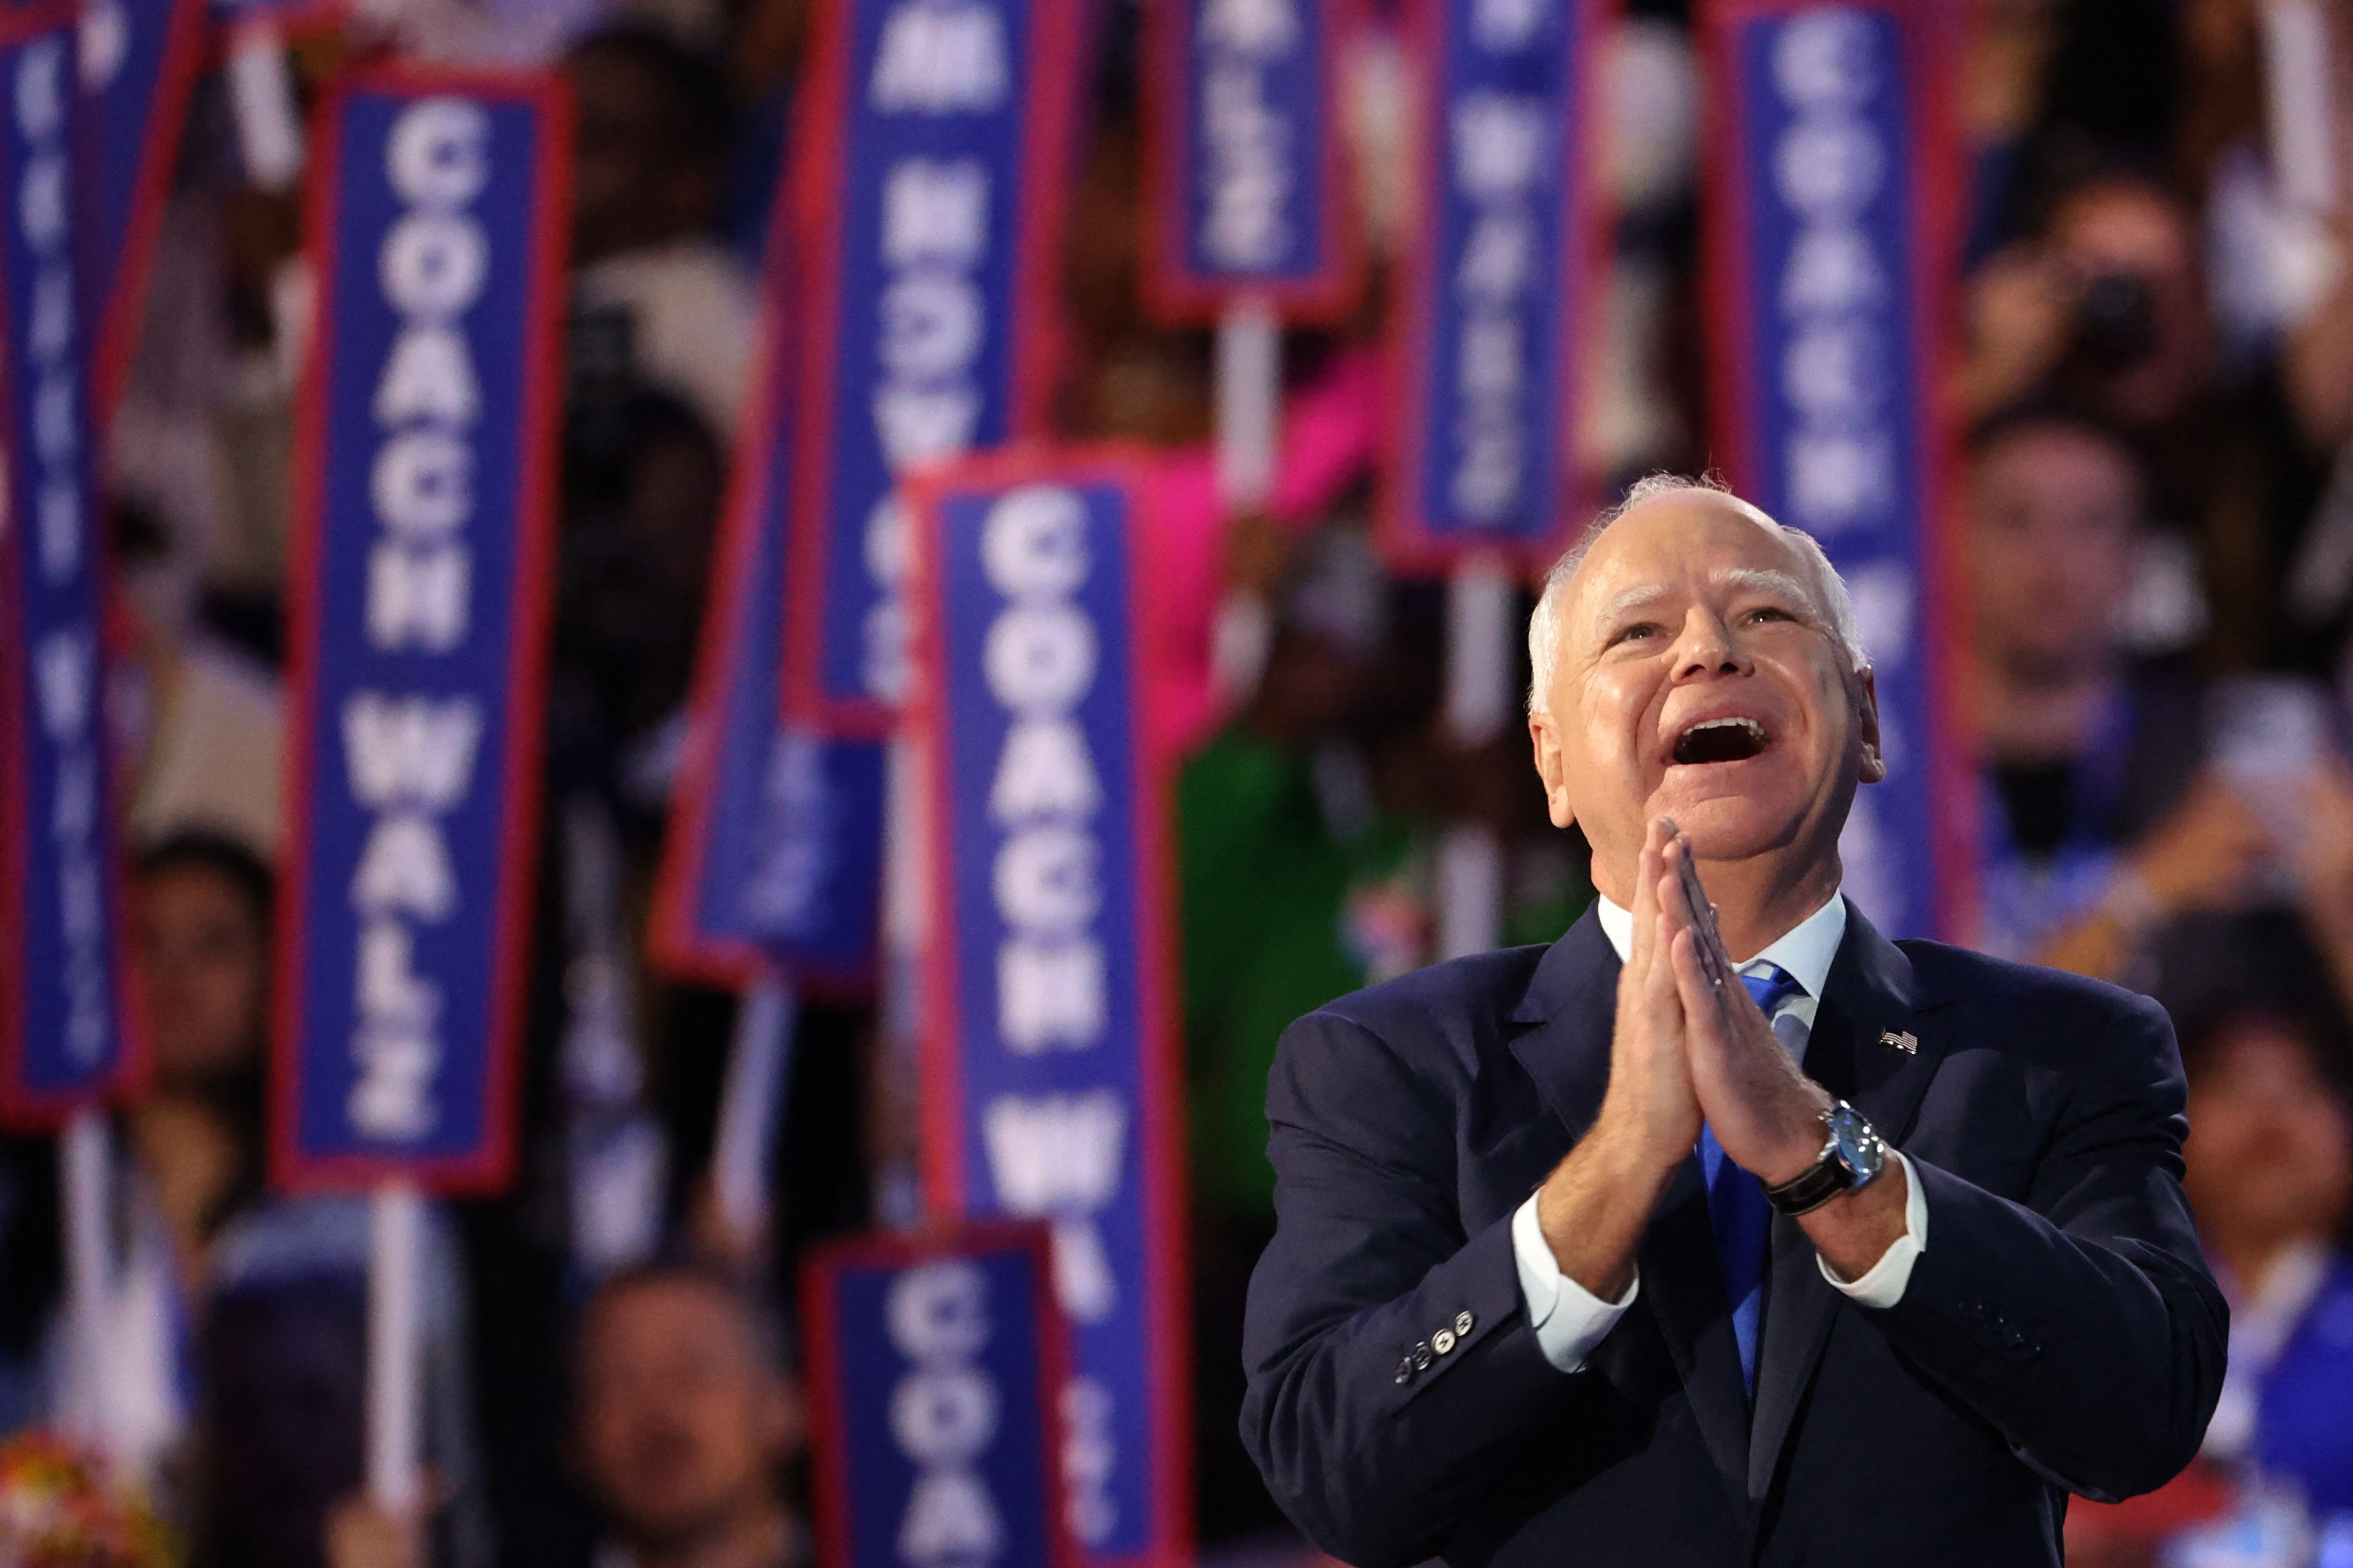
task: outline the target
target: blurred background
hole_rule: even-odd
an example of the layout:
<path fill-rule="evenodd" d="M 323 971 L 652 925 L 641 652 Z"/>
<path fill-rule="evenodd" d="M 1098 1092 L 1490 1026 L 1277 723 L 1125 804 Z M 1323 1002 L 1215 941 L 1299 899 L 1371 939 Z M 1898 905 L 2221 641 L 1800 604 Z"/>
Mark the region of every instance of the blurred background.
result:
<path fill-rule="evenodd" d="M 131 859 L 126 953 L 153 1017 L 153 1087 L 116 1110 L 114 1236 L 125 1294 L 111 1348 L 141 1399 L 111 1447 L 132 1492 L 106 1490 L 52 1426 L 61 1376 L 58 1182 L 51 1139 L 0 1139 L 0 1559 L 36 1562 L 37 1498 L 82 1497 L 124 1560 L 248 1565 L 712 1568 L 807 1562 L 810 1445 L 789 1302 L 812 1243 L 919 1218 L 912 1077 L 865 994 L 803 1000 L 765 1218 L 754 1235 L 721 1223 L 710 1173 L 738 998 L 666 977 L 643 947 L 730 465 L 744 459 L 763 255 L 820 0 L 418 0 L 288 35 L 301 103 L 359 52 L 556 68 L 577 101 L 554 637 L 517 1179 L 503 1194 L 433 1205 L 427 1231 L 424 1523 L 375 1509 L 363 1489 L 367 1218 L 363 1198 L 277 1195 L 264 1180 L 264 1059 L 281 852 L 290 457 L 312 286 L 296 190 L 254 171 L 223 68 L 196 81 L 107 460 Z M 2150 991 L 2172 1009 L 2192 1088 L 2188 1186 L 2234 1311 L 2232 1378 L 2200 1464 L 2155 1498 L 2070 1510 L 2071 1563 L 2353 1563 L 2353 284 L 2342 215 L 2289 202 L 2276 174 L 2261 0 L 1950 0 L 1965 190 L 1945 409 L 1956 446 L 1947 521 L 1965 592 L 1949 600 L 1978 854 L 1971 943 Z M 1198 1555 L 1222 1564 L 1307 1563 L 1236 1439 L 1245 1283 L 1273 1224 L 1262 1092 L 1282 1027 L 1324 1000 L 1441 957 L 1440 845 L 1469 823 L 1502 846 L 1502 942 L 1550 942 L 1591 899 L 1581 839 L 1552 830 L 1516 728 L 1472 746 L 1444 721 L 1447 585 L 1388 574 L 1371 541 L 1398 258 L 1415 203 L 1402 17 L 1377 0 L 1345 53 L 1339 124 L 1367 273 L 1351 317 L 1282 339 L 1286 466 L 1271 508 L 1222 509 L 1213 499 L 1214 333 L 1155 325 L 1139 286 L 1146 252 L 1136 0 L 1104 0 L 1088 41 L 1086 127 L 1056 276 L 1070 349 L 1051 415 L 1060 437 L 1145 443 L 1201 519 L 1164 569 L 1201 648 L 1221 597 L 1265 606 L 1261 656 L 1199 688 L 1174 724 L 1182 756 L 1167 828 L 1176 847 Z M 1614 213 L 1575 446 L 1596 501 L 1645 472 L 1712 467 L 1699 242 L 1704 92 L 1690 15 L 1674 0 L 1632 0 L 1608 26 L 1592 168 Z M 2346 120 L 2337 166 L 2353 170 L 2353 11 L 2332 2 L 2329 76 Z"/>

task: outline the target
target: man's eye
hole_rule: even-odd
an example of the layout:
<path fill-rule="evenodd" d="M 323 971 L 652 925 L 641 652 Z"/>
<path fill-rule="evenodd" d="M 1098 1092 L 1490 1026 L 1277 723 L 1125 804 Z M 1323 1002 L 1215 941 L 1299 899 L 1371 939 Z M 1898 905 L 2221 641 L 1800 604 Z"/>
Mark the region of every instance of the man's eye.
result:
<path fill-rule="evenodd" d="M 1787 622 L 1795 622 L 1798 617 L 1778 606 L 1759 606 L 1751 611 L 1748 617 L 1752 623 L 1773 621 Z"/>
<path fill-rule="evenodd" d="M 1655 635 L 1658 628 L 1654 623 L 1634 623 L 1620 629 L 1611 637 L 1608 646 L 1614 646 L 1632 639 L 1648 637 Z"/>

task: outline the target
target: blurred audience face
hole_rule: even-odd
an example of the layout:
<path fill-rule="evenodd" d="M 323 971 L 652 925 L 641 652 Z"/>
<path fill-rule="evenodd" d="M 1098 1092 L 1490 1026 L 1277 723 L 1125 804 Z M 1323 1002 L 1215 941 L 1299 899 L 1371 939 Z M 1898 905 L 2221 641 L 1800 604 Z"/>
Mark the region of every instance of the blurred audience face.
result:
<path fill-rule="evenodd" d="M 578 1456 L 585 1479 L 624 1540 L 647 1551 L 675 1552 L 695 1542 L 724 1535 L 776 1506 L 775 1471 L 798 1440 L 798 1411 L 790 1389 L 761 1348 L 751 1315 L 718 1284 L 692 1279 L 658 1277 L 613 1288 L 590 1307 L 579 1352 Z"/>
<path fill-rule="evenodd" d="M 567 476 L 561 549 L 556 637 L 558 663 L 589 679 L 601 718 L 615 737 L 633 736 L 668 717 L 685 698 L 707 592 L 712 546 L 724 477 L 723 454 L 699 420 L 676 401 L 643 394 L 572 437 L 580 451 Z"/>
<path fill-rule="evenodd" d="M 2197 1062 L 2189 1085 L 2186 1186 L 2209 1251 L 2242 1269 L 2259 1266 L 2278 1246 L 2300 1239 L 2329 1240 L 2342 1225 L 2353 1190 L 2353 1112 L 2318 1068 L 2316 1044 L 2292 1023 L 2251 1016 L 2224 1026 Z"/>
<path fill-rule="evenodd" d="M 2060 203 L 2049 224 L 2050 246 L 2084 290 L 2077 308 L 2078 337 L 2073 367 L 2081 391 L 2094 398 L 2108 416 L 2136 426 L 2163 423 L 2183 411 L 2209 367 L 2211 331 L 2198 259 L 2198 237 L 2194 216 L 2159 186 L 2135 179 L 2111 179 L 2088 184 Z"/>
<path fill-rule="evenodd" d="M 142 984 L 156 1076 L 164 1089 L 196 1088 L 249 1068 L 257 1061 L 262 1042 L 268 976 L 268 937 L 262 915 L 246 891 L 219 871 L 180 863 L 139 877 L 132 891 L 132 924 L 137 973 Z"/>
<path fill-rule="evenodd" d="M 2118 613 L 2131 580 L 2140 524 L 2141 489 L 2130 456 L 2111 440 L 2086 427 L 2056 422 L 2019 426 L 1995 437 L 1975 461 L 1970 499 L 1975 628 L 1980 655 L 2010 681 L 2048 686 L 2095 673 L 2105 664 Z"/>
<path fill-rule="evenodd" d="M 1632 870 L 1650 819 L 1666 813 L 1689 833 L 1700 858 L 1728 861 L 1786 854 L 1797 868 L 1836 865 L 1836 839 L 1858 784 L 1881 778 L 1874 700 L 1831 627 L 1805 556 L 1753 509 L 1726 495 L 1684 490 L 1641 503 L 1599 537 L 1573 579 L 1563 586 L 1557 652 L 1545 706 L 1530 721 L 1555 825 L 1581 824 L 1594 848 L 1596 882 L 1613 899 L 1630 905 Z M 1748 725 L 1695 727 L 1732 717 Z"/>
<path fill-rule="evenodd" d="M 721 171 L 713 155 L 697 149 L 689 123 L 692 107 L 676 102 L 678 87 L 670 75 L 633 41 L 593 38 L 575 49 L 564 66 L 575 102 L 573 260 L 579 266 L 621 252 L 652 247 L 704 231 L 717 212 L 722 192 Z"/>

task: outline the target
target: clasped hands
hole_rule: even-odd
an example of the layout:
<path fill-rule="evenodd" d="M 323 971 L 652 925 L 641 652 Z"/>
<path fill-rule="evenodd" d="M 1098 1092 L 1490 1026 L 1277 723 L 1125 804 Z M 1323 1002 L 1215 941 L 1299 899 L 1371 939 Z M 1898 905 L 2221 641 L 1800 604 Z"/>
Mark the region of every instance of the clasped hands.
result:
<path fill-rule="evenodd" d="M 1704 1121 L 1729 1159 L 1772 1186 L 1813 1166 L 1825 1144 L 1823 1117 L 1833 1097 L 1806 1076 L 1741 982 L 1702 885 L 1689 840 L 1668 817 L 1653 819 L 1640 854 L 1634 892 L 1630 948 L 1619 984 L 1609 1088 L 1593 1126 L 1538 1190 L 1537 1222 L 1564 1274 L 1603 1301 L 1621 1300 L 1630 1284 L 1642 1228 L 1681 1162 L 1692 1153 Z M 1831 1266 L 1847 1279 L 1862 1274 L 1903 1231 L 1904 1180 L 1893 1166 L 1888 1178 L 1816 1210 L 1800 1220 Z"/>

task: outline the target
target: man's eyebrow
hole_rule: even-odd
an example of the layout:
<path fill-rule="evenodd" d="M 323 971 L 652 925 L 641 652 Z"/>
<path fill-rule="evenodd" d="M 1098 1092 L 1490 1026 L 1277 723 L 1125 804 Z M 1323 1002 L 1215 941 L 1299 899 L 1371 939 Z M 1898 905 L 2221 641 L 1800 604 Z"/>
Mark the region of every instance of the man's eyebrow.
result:
<path fill-rule="evenodd" d="M 1713 580 L 1719 586 L 1775 594 L 1788 597 L 1810 609 L 1813 605 L 1813 594 L 1805 583 L 1794 574 L 1781 570 L 1751 567 L 1732 569 L 1715 574 Z M 1635 585 L 1620 591 L 1598 605 L 1593 612 L 1593 622 L 1599 626 L 1608 626 L 1628 612 L 1669 597 L 1671 590 L 1656 584 Z"/>
<path fill-rule="evenodd" d="M 1622 590 L 1599 605 L 1593 613 L 1593 620 L 1597 625 L 1605 626 L 1630 610 L 1667 597 L 1667 589 L 1656 584 L 1638 585 Z"/>
<path fill-rule="evenodd" d="M 1814 595 L 1808 586 L 1794 574 L 1778 570 L 1758 568 L 1739 568 L 1718 574 L 1715 581 L 1725 586 L 1738 589 L 1742 588 L 1787 595 L 1804 605 L 1810 612 L 1814 607 Z"/>

